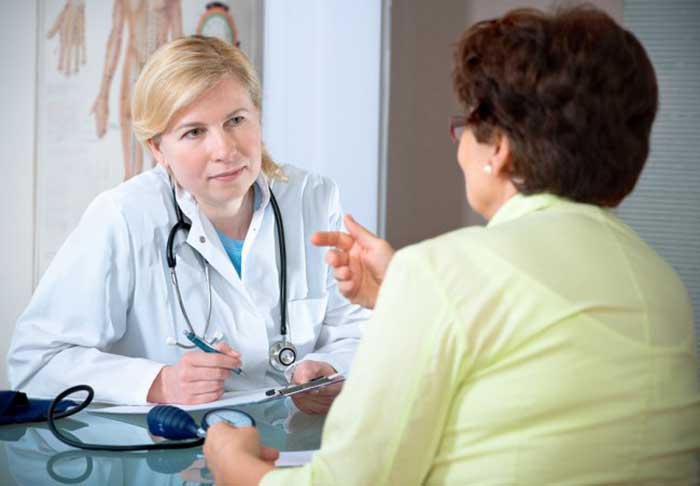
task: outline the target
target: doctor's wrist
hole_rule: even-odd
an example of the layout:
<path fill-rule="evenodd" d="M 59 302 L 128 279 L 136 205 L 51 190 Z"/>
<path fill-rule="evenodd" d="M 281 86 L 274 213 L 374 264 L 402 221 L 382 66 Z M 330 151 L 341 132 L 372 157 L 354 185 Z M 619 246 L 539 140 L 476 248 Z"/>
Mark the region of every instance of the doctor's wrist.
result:
<path fill-rule="evenodd" d="M 147 395 L 147 401 L 151 403 L 168 403 L 166 388 L 167 390 L 166 383 L 167 379 L 166 376 L 170 371 L 171 366 L 163 366 L 152 383 Z"/>

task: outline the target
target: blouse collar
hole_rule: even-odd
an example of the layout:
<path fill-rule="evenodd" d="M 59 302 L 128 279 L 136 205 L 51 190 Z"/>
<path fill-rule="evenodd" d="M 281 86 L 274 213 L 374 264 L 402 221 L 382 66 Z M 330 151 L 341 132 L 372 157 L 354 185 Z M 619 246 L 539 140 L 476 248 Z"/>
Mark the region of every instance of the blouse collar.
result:
<path fill-rule="evenodd" d="M 531 195 L 525 195 L 518 193 L 503 204 L 487 224 L 488 228 L 502 223 L 516 219 L 528 214 L 565 203 L 564 199 L 549 193 L 543 193 Z"/>

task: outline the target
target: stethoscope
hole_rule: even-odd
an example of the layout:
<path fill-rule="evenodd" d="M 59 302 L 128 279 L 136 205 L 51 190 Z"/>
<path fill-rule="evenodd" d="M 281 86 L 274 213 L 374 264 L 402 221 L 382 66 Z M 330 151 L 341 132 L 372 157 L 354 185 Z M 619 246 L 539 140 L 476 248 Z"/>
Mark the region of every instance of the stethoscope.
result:
<path fill-rule="evenodd" d="M 278 243 L 280 266 L 279 280 L 280 292 L 280 311 L 281 317 L 280 328 L 281 340 L 271 345 L 269 349 L 269 363 L 275 369 L 282 372 L 296 361 L 297 353 L 295 346 L 289 341 L 287 335 L 286 250 L 282 217 L 277 201 L 269 185 L 270 200 L 274 215 Z M 176 271 L 176 258 L 173 250 L 175 237 L 180 229 L 188 232 L 191 228 L 191 223 L 187 221 L 176 199 L 175 186 L 171 183 L 171 188 L 177 221 L 173 226 L 169 234 L 166 247 L 166 254 L 167 264 L 170 270 L 171 280 L 175 289 L 180 309 L 184 317 L 189 330 L 190 336 L 198 337 L 187 314 L 181 294 Z M 205 338 L 210 324 L 212 309 L 212 291 L 208 261 L 199 255 L 203 266 L 208 288 L 208 305 L 207 318 L 201 340 L 207 342 Z M 182 344 L 173 337 L 167 342 L 182 348 L 191 349 L 196 345 Z"/>

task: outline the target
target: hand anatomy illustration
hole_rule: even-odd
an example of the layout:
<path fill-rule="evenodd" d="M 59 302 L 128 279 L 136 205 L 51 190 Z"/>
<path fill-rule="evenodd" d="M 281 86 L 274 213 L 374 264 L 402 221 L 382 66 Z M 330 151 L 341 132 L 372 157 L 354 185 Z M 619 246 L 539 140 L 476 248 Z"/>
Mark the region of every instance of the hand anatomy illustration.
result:
<path fill-rule="evenodd" d="M 143 167 L 143 150 L 131 133 L 131 118 L 130 107 L 131 89 L 141 69 L 149 55 L 161 45 L 170 39 L 182 36 L 182 20 L 180 0 L 114 0 L 111 31 L 108 39 L 102 78 L 99 91 L 92 110 L 95 117 L 97 137 L 103 137 L 106 131 L 109 112 L 109 91 L 122 51 L 122 38 L 125 28 L 128 36 L 122 63 L 119 102 L 119 122 L 121 133 L 125 180 L 140 172 Z"/>
<path fill-rule="evenodd" d="M 124 181 L 142 171 L 144 167 L 144 150 L 132 135 L 130 105 L 132 87 L 148 57 L 161 45 L 183 35 L 182 0 L 113 0 L 111 12 L 111 23 L 104 56 L 104 63 L 97 93 L 89 113 L 94 116 L 95 132 L 98 140 L 104 137 L 110 126 L 110 94 L 114 77 L 119 77 L 117 103 Z M 109 7 L 100 3 L 83 0 L 65 0 L 64 6 L 55 18 L 47 32 L 48 40 L 57 38 L 56 54 L 58 58 L 57 71 L 66 78 L 79 74 L 81 67 L 87 70 L 86 37 L 86 8 L 94 20 L 97 12 L 104 15 Z M 223 2 L 200 2 L 197 6 L 186 4 L 189 15 L 200 15 L 195 30 L 197 34 L 219 37 L 235 45 L 239 45 L 237 26 L 227 4 Z M 89 33 L 88 39 L 94 39 L 97 34 L 105 31 L 88 25 Z"/>
<path fill-rule="evenodd" d="M 77 73 L 79 69 L 79 64 L 85 65 L 86 61 L 85 34 L 85 7 L 84 0 L 67 0 L 62 10 L 54 22 L 47 35 L 47 39 L 51 39 L 58 34 L 59 40 L 58 52 L 59 50 L 58 71 L 67 77 Z"/>

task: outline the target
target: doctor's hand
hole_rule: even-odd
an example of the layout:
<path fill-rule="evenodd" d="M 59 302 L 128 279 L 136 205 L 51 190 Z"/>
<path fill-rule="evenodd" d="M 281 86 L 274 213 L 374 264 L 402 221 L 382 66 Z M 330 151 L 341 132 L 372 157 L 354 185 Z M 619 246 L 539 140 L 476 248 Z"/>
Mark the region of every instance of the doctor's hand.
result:
<path fill-rule="evenodd" d="M 313 235 L 311 240 L 314 245 L 335 247 L 326 252 L 326 262 L 334 269 L 333 273 L 341 293 L 352 302 L 367 308 L 374 308 L 378 292 L 388 265 L 394 253 L 394 249 L 390 246 L 388 242 L 378 237 L 356 222 L 350 215 L 345 215 L 344 222 L 349 233 L 337 232 L 318 232 Z"/>
<path fill-rule="evenodd" d="M 323 414 L 327 412 L 336 396 L 341 392 L 343 382 L 327 386 L 290 396 L 294 403 L 301 411 L 307 414 Z M 332 375 L 337 372 L 329 363 L 310 360 L 305 360 L 296 365 L 293 375 L 291 380 L 293 384 L 303 384 L 315 378 Z"/>
<path fill-rule="evenodd" d="M 159 403 L 197 404 L 214 401 L 220 398 L 224 392 L 224 381 L 231 376 L 231 369 L 241 367 L 240 355 L 231 348 L 228 344 L 221 342 L 214 347 L 222 353 L 208 353 L 198 350 L 185 353 L 175 365 L 166 366 L 162 368 L 151 386 L 147 398 L 148 402 Z"/>
<path fill-rule="evenodd" d="M 262 446 L 257 429 L 253 427 L 237 428 L 225 423 L 221 422 L 210 427 L 207 431 L 206 439 L 203 448 L 207 466 L 213 474 L 216 485 L 241 485 L 258 484 L 266 473 L 274 468 L 274 463 L 279 456 L 279 450 Z"/>

